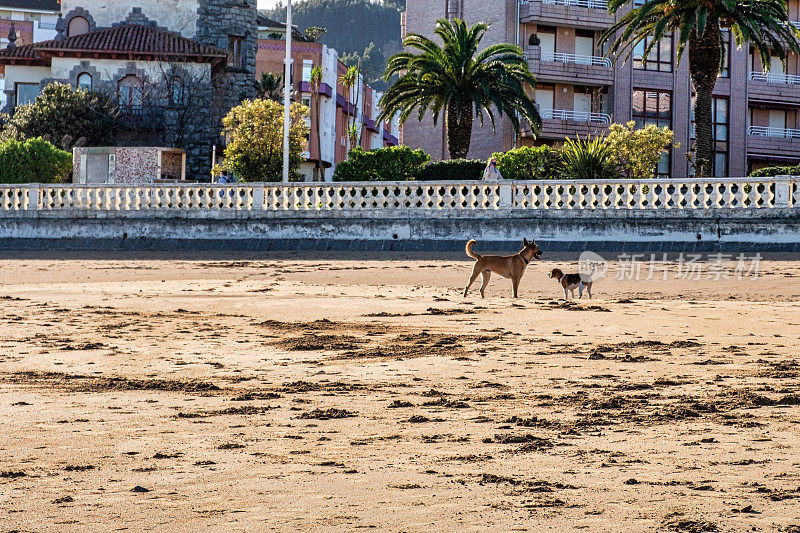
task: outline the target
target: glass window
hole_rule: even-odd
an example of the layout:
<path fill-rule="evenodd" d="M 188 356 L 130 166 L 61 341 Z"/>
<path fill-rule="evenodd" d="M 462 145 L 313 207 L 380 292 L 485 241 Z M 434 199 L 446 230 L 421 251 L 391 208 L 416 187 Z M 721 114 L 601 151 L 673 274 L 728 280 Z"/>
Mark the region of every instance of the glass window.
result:
<path fill-rule="evenodd" d="M 39 93 L 39 83 L 16 83 L 16 106 L 25 105 L 34 102 Z"/>
<path fill-rule="evenodd" d="M 172 104 L 177 105 L 182 104 L 184 100 L 184 86 L 183 79 L 180 77 L 176 76 L 171 79 L 170 86 L 170 96 Z"/>
<path fill-rule="evenodd" d="M 124 108 L 134 108 L 141 107 L 143 95 L 143 83 L 136 75 L 128 75 L 121 79 L 118 84 L 118 104 Z"/>
<path fill-rule="evenodd" d="M 642 89 L 634 89 L 633 96 L 632 117 L 636 124 L 636 129 L 651 124 L 661 127 L 672 128 L 671 121 L 671 93 L 664 91 L 654 91 Z M 671 151 L 665 148 L 656 170 L 657 177 L 666 178 L 670 176 L 671 170 Z"/>
<path fill-rule="evenodd" d="M 722 52 L 723 56 L 723 64 L 720 71 L 718 77 L 725 78 L 729 78 L 730 76 L 729 67 L 730 69 L 730 32 L 726 31 L 723 31 L 722 34 L 724 44 Z"/>
<path fill-rule="evenodd" d="M 672 38 L 670 37 L 659 40 L 644 58 L 644 52 L 653 39 L 649 37 L 637 44 L 634 48 L 633 56 L 634 60 L 634 68 L 639 69 L 652 71 L 671 72 L 673 68 L 672 65 Z"/>
<path fill-rule="evenodd" d="M 729 111 L 729 101 L 727 97 L 714 97 L 712 103 L 712 128 L 714 139 L 714 159 L 712 162 L 712 175 L 715 177 L 723 177 L 727 175 L 727 159 L 729 127 L 728 121 Z M 692 96 L 690 103 L 689 117 L 690 119 L 690 137 L 693 141 L 696 137 L 695 124 L 695 107 L 696 97 Z"/>
<path fill-rule="evenodd" d="M 302 81 L 305 82 L 310 82 L 312 72 L 314 65 L 313 61 L 307 60 L 303 60 L 303 64 Z"/>
<path fill-rule="evenodd" d="M 77 78 L 77 84 L 78 88 L 82 89 L 87 91 L 92 89 L 92 76 L 88 73 L 83 72 Z"/>
<path fill-rule="evenodd" d="M 243 56 L 244 38 L 236 36 L 228 36 L 228 66 L 235 68 L 243 68 Z"/>

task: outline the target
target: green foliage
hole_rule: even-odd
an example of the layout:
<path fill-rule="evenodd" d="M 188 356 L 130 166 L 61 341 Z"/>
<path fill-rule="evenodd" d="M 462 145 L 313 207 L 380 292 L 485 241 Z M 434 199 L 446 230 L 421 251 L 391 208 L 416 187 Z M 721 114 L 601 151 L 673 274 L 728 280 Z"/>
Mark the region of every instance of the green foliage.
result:
<path fill-rule="evenodd" d="M 258 99 L 244 102 L 231 110 L 223 120 L 224 129 L 223 133 L 230 140 L 224 152 L 225 156 L 224 168 L 235 173 L 237 177 L 247 182 L 272 181 L 281 181 L 283 168 L 283 136 L 284 118 L 283 105 L 272 100 Z M 301 177 L 297 169 L 304 160 L 302 154 L 306 147 L 309 130 L 305 120 L 309 115 L 308 107 L 294 103 L 290 111 L 292 122 L 290 130 L 290 180 L 299 181 Z"/>
<path fill-rule="evenodd" d="M 565 179 L 586 180 L 603 180 L 617 177 L 616 162 L 611 147 L 606 143 L 604 137 L 599 137 L 574 140 L 567 138 L 561 152 L 562 161 L 561 172 L 561 177 Z"/>
<path fill-rule="evenodd" d="M 267 99 L 275 101 L 281 101 L 283 92 L 283 80 L 281 74 L 268 72 L 263 72 L 260 80 L 255 83 L 256 94 L 259 99 Z"/>
<path fill-rule="evenodd" d="M 366 75 L 366 81 L 378 91 L 384 91 L 387 85 L 381 78 L 388 58 L 401 49 L 401 37 L 400 12 L 404 10 L 404 1 L 396 0 L 382 4 L 365 0 L 306 0 L 302 2 L 293 2 L 293 21 L 303 33 L 310 27 L 324 27 L 330 30 L 319 38 L 319 42 L 336 49 L 347 67 L 360 64 Z M 273 9 L 266 11 L 266 15 L 276 20 L 285 21 L 285 3 Z M 347 28 L 353 31 L 342 31 Z"/>
<path fill-rule="evenodd" d="M 305 38 L 311 42 L 318 42 L 321 38 L 327 31 L 325 27 L 312 26 L 305 29 Z"/>
<path fill-rule="evenodd" d="M 398 75 L 398 80 L 387 90 L 381 101 L 383 119 L 399 114 L 400 121 L 404 122 L 413 114 L 420 119 L 430 110 L 435 124 L 443 111 L 447 114 L 448 147 L 451 158 L 466 157 L 470 143 L 473 119 L 477 118 L 483 126 L 484 116 L 488 116 L 494 130 L 496 115 L 508 117 L 513 127 L 520 133 L 520 116 L 531 124 L 534 132 L 538 131 L 540 119 L 536 106 L 526 91 L 526 85 L 531 86 L 536 82 L 520 47 L 507 43 L 490 45 L 479 51 L 481 41 L 488 29 L 488 24 L 479 23 L 470 27 L 462 20 L 439 19 L 434 33 L 443 41 L 441 46 L 427 37 L 417 34 L 409 34 L 402 42 L 407 51 L 395 54 L 389 61 L 383 78 L 387 81 Z"/>
<path fill-rule="evenodd" d="M 496 153 L 492 156 L 497 158 L 498 169 L 504 178 L 512 180 L 553 179 L 559 177 L 558 172 L 561 158 L 558 150 L 548 146 L 525 146 L 502 153 Z"/>
<path fill-rule="evenodd" d="M 749 174 L 750 177 L 771 177 L 781 175 L 797 176 L 800 175 L 800 165 L 796 165 L 794 166 L 779 166 L 765 167 L 754 171 Z"/>
<path fill-rule="evenodd" d="M 115 136 L 116 132 L 117 107 L 113 100 L 103 93 L 81 89 L 73 90 L 71 86 L 59 83 L 48 84 L 32 103 L 17 107 L 13 115 L 4 126 L 0 140 L 12 139 L 21 140 L 38 137 L 48 138 L 65 150 L 70 150 L 76 145 L 103 146 L 112 146 L 116 144 Z"/>
<path fill-rule="evenodd" d="M 421 150 L 413 150 L 406 146 L 396 146 L 368 151 L 364 151 L 361 147 L 357 147 L 350 152 L 348 160 L 337 164 L 334 176 L 334 181 L 401 181 L 412 180 L 422 169 L 423 165 L 429 161 L 430 157 Z"/>
<path fill-rule="evenodd" d="M 666 146 L 670 144 L 674 137 L 673 132 L 666 127 L 660 128 L 651 124 L 635 130 L 635 122 L 631 121 L 626 124 L 611 124 L 605 142 L 610 146 L 616 162 L 625 177 L 629 179 L 652 179 L 662 153 Z"/>
<path fill-rule="evenodd" d="M 449 160 L 438 161 L 429 163 L 419 171 L 415 179 L 418 181 L 437 181 L 460 180 L 481 180 L 486 166 L 486 161 L 471 159 L 453 159 Z"/>
<path fill-rule="evenodd" d="M 40 138 L 32 138 L 24 141 L 19 141 L 11 139 L 0 144 L 0 183 L 59 183 L 72 169 L 73 160 L 71 154 L 56 147 Z"/>

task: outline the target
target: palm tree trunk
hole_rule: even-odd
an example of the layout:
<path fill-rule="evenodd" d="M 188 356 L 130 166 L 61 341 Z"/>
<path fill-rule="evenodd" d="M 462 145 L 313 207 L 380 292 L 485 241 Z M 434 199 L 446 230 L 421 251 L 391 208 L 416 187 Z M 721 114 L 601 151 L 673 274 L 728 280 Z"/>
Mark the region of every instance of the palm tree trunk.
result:
<path fill-rule="evenodd" d="M 447 127 L 448 149 L 451 159 L 461 159 L 466 158 L 470 147 L 473 122 L 472 106 L 469 102 L 463 103 L 459 106 L 456 102 L 452 101 L 448 104 L 447 113 Z"/>
<path fill-rule="evenodd" d="M 317 157 L 315 167 L 315 179 L 318 181 L 324 181 L 322 174 L 322 162 L 321 143 L 320 120 L 320 104 L 321 96 L 319 92 L 316 90 L 313 96 L 315 104 L 315 128 L 317 143 Z"/>
<path fill-rule="evenodd" d="M 696 93 L 695 116 L 695 167 L 696 175 L 700 177 L 710 176 L 714 150 L 713 121 L 712 115 L 713 93 L 720 67 L 721 50 L 718 20 L 708 17 L 704 33 L 701 37 L 695 33 L 689 41 L 689 57 L 691 78 Z"/>

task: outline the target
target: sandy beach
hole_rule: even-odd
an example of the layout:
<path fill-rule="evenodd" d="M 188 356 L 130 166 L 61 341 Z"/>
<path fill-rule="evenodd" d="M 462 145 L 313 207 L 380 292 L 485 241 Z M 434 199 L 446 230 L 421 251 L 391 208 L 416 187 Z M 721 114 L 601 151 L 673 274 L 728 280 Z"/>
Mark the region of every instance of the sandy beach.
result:
<path fill-rule="evenodd" d="M 477 282 L 468 298 L 461 295 L 473 262 L 462 255 L 310 254 L 203 256 L 159 254 L 21 254 L 0 260 L 0 300 L 3 310 L 0 346 L 0 531 L 460 531 L 800 531 L 800 258 L 769 256 L 759 263 L 758 278 L 734 279 L 734 260 L 720 277 L 705 258 L 700 279 L 684 276 L 675 262 L 648 278 L 647 259 L 639 275 L 616 275 L 630 267 L 618 257 L 594 287 L 595 299 L 564 303 L 562 289 L 545 275 L 553 267 L 576 271 L 576 256 L 546 254 L 530 265 L 514 301 L 509 281 L 494 277 L 482 301 Z"/>

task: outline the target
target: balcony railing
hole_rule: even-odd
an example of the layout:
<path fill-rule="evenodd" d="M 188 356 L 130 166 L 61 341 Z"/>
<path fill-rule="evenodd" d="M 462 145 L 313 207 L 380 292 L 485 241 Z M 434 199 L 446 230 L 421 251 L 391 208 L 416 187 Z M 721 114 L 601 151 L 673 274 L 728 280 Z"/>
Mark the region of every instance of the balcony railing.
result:
<path fill-rule="evenodd" d="M 800 129 L 775 128 L 759 126 L 751 126 L 749 129 L 749 135 L 761 136 L 777 138 L 800 139 Z"/>
<path fill-rule="evenodd" d="M 542 0 L 542 4 L 547 5 L 561 5 L 569 7 L 573 6 L 580 7 L 607 10 L 607 0 Z"/>
<path fill-rule="evenodd" d="M 611 122 L 610 115 L 603 113 L 597 113 L 582 111 L 554 109 L 541 109 L 539 112 L 542 119 L 567 120 L 578 122 L 593 123 L 605 123 L 607 124 Z"/>
<path fill-rule="evenodd" d="M 750 72 L 750 81 L 756 81 L 781 84 L 800 84 L 800 76 L 796 75 L 791 75 L 780 73 L 768 73 Z"/>
<path fill-rule="evenodd" d="M 584 65 L 610 67 L 613 66 L 610 59 L 598 56 L 572 54 L 547 52 L 547 53 L 542 54 L 542 61 L 564 63 Z"/>

